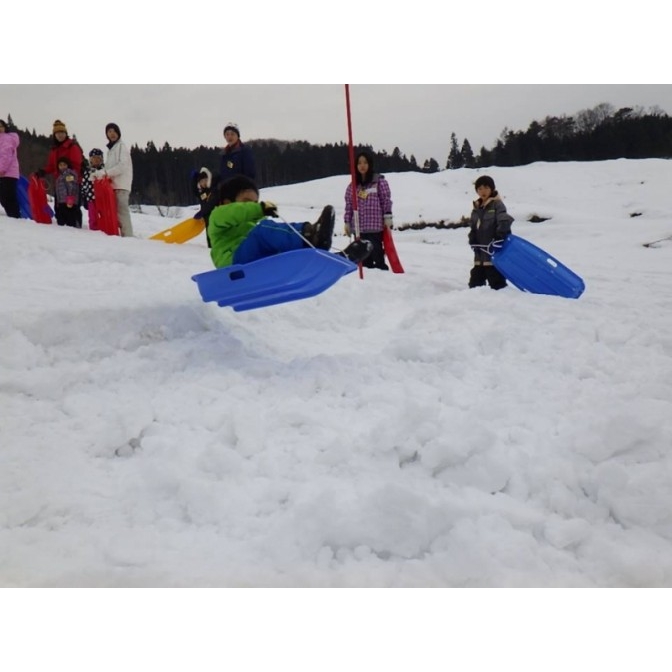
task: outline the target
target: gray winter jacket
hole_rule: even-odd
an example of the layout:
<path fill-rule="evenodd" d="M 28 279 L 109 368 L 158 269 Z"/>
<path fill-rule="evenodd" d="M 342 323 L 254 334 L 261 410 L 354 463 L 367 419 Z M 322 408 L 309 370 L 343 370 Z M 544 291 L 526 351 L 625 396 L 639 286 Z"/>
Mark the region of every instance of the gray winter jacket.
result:
<path fill-rule="evenodd" d="M 473 202 L 468 240 L 470 245 L 487 245 L 494 240 L 502 239 L 511 233 L 511 225 L 514 220 L 507 212 L 506 208 L 499 195 L 496 192 L 482 204 L 480 198 Z M 491 256 L 481 249 L 477 247 L 474 251 L 475 255 L 475 261 L 491 261 Z"/>

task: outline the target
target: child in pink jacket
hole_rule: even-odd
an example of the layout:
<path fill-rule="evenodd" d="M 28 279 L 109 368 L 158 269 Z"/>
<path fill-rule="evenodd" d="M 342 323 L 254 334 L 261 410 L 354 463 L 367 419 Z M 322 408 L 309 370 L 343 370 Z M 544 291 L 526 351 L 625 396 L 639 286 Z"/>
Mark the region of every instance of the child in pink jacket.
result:
<path fill-rule="evenodd" d="M 9 127 L 5 121 L 0 119 L 0 204 L 8 216 L 14 218 L 20 218 L 20 208 L 17 193 L 17 186 L 20 173 L 17 152 L 20 141 L 18 134 L 13 129 Z"/>

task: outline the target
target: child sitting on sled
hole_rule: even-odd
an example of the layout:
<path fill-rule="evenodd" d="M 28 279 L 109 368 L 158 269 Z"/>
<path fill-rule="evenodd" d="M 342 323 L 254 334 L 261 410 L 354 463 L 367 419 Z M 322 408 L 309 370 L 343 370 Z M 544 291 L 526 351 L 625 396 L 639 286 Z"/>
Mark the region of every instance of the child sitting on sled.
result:
<path fill-rule="evenodd" d="M 211 243 L 211 257 L 216 269 L 234 264 L 244 264 L 273 255 L 308 247 L 326 250 L 331 248 L 335 216 L 334 207 L 326 205 L 316 223 L 291 223 L 277 222 L 272 219 L 278 217 L 277 205 L 268 201 L 259 202 L 259 190 L 254 181 L 243 175 L 237 175 L 221 183 L 217 197 L 219 205 L 214 208 L 209 216 L 208 233 Z M 369 241 L 352 242 L 341 254 L 357 264 L 370 255 L 372 247 Z"/>

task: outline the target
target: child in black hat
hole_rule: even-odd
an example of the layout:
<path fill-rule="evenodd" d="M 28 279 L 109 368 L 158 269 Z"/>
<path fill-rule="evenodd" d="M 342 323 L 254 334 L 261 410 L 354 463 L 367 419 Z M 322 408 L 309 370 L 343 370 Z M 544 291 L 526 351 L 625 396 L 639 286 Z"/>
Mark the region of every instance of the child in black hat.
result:
<path fill-rule="evenodd" d="M 256 177 L 256 169 L 254 156 L 250 147 L 243 143 L 240 138 L 240 130 L 238 124 L 234 122 L 228 122 L 224 128 L 223 133 L 226 144 L 222 153 L 220 169 L 220 180 L 224 180 L 237 175 L 243 175 L 254 180 Z"/>
<path fill-rule="evenodd" d="M 70 160 L 66 157 L 60 157 L 57 164 L 58 170 L 58 175 L 55 182 L 56 205 L 55 209 L 55 213 L 58 225 L 63 226 L 65 225 L 77 228 L 81 228 L 81 216 L 78 218 L 79 202 L 79 187 L 78 176 L 76 172 L 72 170 Z"/>
<path fill-rule="evenodd" d="M 104 168 L 103 150 L 94 147 L 89 153 L 89 159 L 83 163 L 81 190 L 83 205 L 87 208 L 89 228 L 91 230 L 99 230 L 98 221 L 93 184 L 93 173 L 97 170 Z"/>
<path fill-rule="evenodd" d="M 496 189 L 494 179 L 486 174 L 477 179 L 474 186 L 479 198 L 473 202 L 468 240 L 474 252 L 474 265 L 470 273 L 469 288 L 483 286 L 488 283 L 492 289 L 498 290 L 508 286 L 505 277 L 497 270 L 492 261 L 492 254 L 501 247 L 502 242 L 511 232 L 511 225 L 514 220 L 508 213 L 504 204 Z"/>
<path fill-rule="evenodd" d="M 206 236 L 208 248 L 211 248 L 211 241 L 207 230 L 209 217 L 210 213 L 216 204 L 213 192 L 215 183 L 211 172 L 207 167 L 201 167 L 200 171 L 194 173 L 193 178 L 193 189 L 200 206 L 200 210 L 195 217 L 203 219 L 206 227 Z"/>

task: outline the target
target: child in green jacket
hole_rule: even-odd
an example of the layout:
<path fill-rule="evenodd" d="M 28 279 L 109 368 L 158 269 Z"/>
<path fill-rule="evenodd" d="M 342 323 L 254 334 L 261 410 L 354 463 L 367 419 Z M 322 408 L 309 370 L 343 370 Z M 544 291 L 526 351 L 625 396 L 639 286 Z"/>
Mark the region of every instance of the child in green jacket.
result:
<path fill-rule="evenodd" d="M 254 181 L 243 175 L 237 175 L 219 185 L 218 204 L 211 212 L 208 224 L 208 233 L 211 244 L 211 257 L 215 266 L 219 268 L 235 264 L 244 264 L 272 255 L 308 247 L 326 250 L 331 248 L 335 216 L 334 207 L 326 205 L 316 223 L 291 223 L 277 222 L 270 218 L 278 217 L 276 204 L 269 202 L 259 202 L 259 191 Z M 370 254 L 371 246 L 365 241 L 355 241 L 341 254 L 358 264 Z"/>

